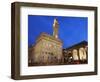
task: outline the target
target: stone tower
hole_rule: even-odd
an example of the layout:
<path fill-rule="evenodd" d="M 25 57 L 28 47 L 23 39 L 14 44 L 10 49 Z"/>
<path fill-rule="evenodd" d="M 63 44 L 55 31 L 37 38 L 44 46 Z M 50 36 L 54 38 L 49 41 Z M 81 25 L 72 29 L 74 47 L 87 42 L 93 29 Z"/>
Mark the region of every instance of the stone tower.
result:
<path fill-rule="evenodd" d="M 58 32 L 59 24 L 57 19 L 55 17 L 53 25 L 53 36 L 56 38 L 58 38 Z"/>

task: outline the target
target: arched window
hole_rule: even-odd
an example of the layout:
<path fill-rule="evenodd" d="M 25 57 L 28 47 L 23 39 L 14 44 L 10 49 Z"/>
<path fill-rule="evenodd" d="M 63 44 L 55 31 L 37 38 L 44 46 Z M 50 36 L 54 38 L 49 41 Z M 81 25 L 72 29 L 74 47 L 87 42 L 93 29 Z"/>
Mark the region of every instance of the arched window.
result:
<path fill-rule="evenodd" d="M 73 53 L 73 59 L 75 60 L 79 60 L 78 56 L 78 52 L 75 48 L 72 53 Z"/>
<path fill-rule="evenodd" d="M 86 60 L 86 52 L 84 48 L 80 48 L 79 50 L 79 54 L 80 60 Z"/>

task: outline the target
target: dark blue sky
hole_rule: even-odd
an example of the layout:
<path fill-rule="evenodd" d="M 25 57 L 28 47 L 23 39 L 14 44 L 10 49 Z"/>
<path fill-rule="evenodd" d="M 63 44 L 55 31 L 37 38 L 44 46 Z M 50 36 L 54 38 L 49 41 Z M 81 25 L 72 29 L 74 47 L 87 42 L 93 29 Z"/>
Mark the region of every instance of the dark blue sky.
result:
<path fill-rule="evenodd" d="M 54 19 L 55 18 L 57 18 L 59 23 L 59 40 L 60 38 L 63 42 L 63 48 L 66 48 L 80 42 L 84 40 L 87 41 L 88 37 L 87 35 L 88 33 L 88 26 L 87 28 L 88 24 L 87 26 L 88 22 L 88 18 L 86 17 L 71 17 L 67 16 L 69 17 L 57 16 L 42 16 L 28 15 L 28 46 L 31 46 L 32 44 L 34 45 L 37 38 L 42 32 L 45 32 L 51 35 L 52 35 L 53 31 L 53 27 L 52 27 Z"/>

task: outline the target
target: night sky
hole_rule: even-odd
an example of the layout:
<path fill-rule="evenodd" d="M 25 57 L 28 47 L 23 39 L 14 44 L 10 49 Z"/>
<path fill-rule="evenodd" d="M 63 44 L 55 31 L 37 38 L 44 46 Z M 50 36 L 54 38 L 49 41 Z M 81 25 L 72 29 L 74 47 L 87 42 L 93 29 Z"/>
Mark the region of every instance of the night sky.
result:
<path fill-rule="evenodd" d="M 66 48 L 73 45 L 85 40 L 86 42 L 88 39 L 88 35 L 87 37 L 88 33 L 88 28 L 87 30 L 88 26 L 87 28 L 88 24 L 87 26 L 88 22 L 88 18 L 86 17 L 71 17 L 67 16 L 69 17 L 65 16 L 66 17 L 62 16 L 42 16 L 28 15 L 28 46 L 34 45 L 38 36 L 43 32 L 44 32 L 51 35 L 53 34 L 53 26 L 54 18 L 58 18 L 57 19 L 59 23 L 59 39 L 61 39 L 63 43 L 63 48 Z"/>

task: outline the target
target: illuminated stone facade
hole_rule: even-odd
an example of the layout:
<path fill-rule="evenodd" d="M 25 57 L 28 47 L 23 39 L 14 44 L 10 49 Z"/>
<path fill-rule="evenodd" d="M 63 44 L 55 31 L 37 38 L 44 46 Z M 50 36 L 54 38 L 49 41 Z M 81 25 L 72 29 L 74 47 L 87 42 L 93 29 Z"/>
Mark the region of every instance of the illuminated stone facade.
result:
<path fill-rule="evenodd" d="M 88 49 L 87 45 L 88 45 L 86 41 L 83 41 L 70 47 L 63 50 L 64 59 L 64 63 L 69 64 L 83 64 L 81 63 L 85 64 L 83 63 L 88 63 Z"/>
<path fill-rule="evenodd" d="M 36 42 L 36 45 L 34 47 L 34 54 L 33 52 L 34 56 L 34 62 L 42 65 L 43 63 L 43 65 L 52 64 L 57 64 L 61 63 L 62 59 L 62 42 L 58 39 L 56 39 L 56 38 L 45 33 L 42 33 L 39 37 Z"/>
<path fill-rule="evenodd" d="M 50 35 L 46 33 L 41 33 L 39 37 L 38 37 L 34 46 L 33 45 L 30 53 L 29 51 L 30 55 L 29 53 L 30 57 L 29 58 L 29 62 L 32 66 L 32 64 L 35 65 L 51 65 L 55 64 L 53 65 L 57 64 L 61 64 L 63 55 L 62 54 L 62 42 L 58 37 L 58 31 L 59 25 L 57 19 L 54 19 L 53 28 L 53 35 Z"/>
<path fill-rule="evenodd" d="M 53 35 L 48 35 L 50 34 L 44 33 L 44 32 L 40 34 L 37 38 L 36 42 L 32 47 L 28 48 L 29 51 L 28 56 L 29 54 L 28 59 L 28 65 L 30 66 L 34 66 L 49 65 L 60 65 L 75 64 L 87 64 L 88 62 L 88 43 L 85 41 L 83 41 L 68 48 L 64 49 L 62 48 L 63 44 L 61 40 L 59 38 L 58 34 L 59 34 L 58 30 L 59 28 L 59 24 L 57 20 L 58 19 L 54 19 L 53 28 Z"/>
<path fill-rule="evenodd" d="M 54 32 L 53 30 L 53 36 L 56 38 L 58 38 L 58 34 L 59 24 L 57 20 L 58 19 L 54 19 L 53 28 Z"/>

